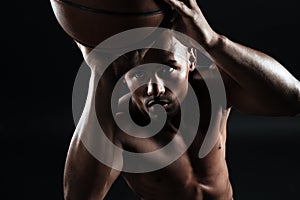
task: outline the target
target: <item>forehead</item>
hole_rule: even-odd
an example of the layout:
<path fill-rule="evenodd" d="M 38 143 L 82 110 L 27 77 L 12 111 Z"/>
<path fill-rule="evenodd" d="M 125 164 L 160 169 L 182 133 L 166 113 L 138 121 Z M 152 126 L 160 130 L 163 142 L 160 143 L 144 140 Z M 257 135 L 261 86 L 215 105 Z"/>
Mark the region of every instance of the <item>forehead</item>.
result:
<path fill-rule="evenodd" d="M 149 63 L 153 62 L 154 63 L 164 63 L 168 60 L 176 60 L 174 61 L 186 60 L 188 56 L 188 48 L 185 46 L 172 35 L 170 34 L 163 34 L 155 40 L 152 45 L 152 47 L 156 47 L 159 46 L 160 48 L 148 48 L 136 50 L 133 51 L 125 54 L 120 57 L 124 57 L 127 61 L 134 62 L 137 64 Z"/>

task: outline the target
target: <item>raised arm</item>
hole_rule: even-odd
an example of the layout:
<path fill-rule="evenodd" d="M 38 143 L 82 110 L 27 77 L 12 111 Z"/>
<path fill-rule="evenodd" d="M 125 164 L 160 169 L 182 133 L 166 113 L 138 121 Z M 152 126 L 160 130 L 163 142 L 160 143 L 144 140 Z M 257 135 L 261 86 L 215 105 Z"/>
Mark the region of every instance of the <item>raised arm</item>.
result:
<path fill-rule="evenodd" d="M 104 198 L 115 180 L 119 176 L 120 171 L 111 168 L 110 166 L 121 166 L 116 169 L 120 169 L 123 163 L 123 159 L 121 154 L 116 152 L 112 145 L 108 145 L 112 142 L 119 147 L 121 146 L 116 139 L 114 130 L 115 130 L 111 114 L 109 103 L 110 103 L 110 98 L 104 98 L 112 89 L 113 84 L 111 84 L 110 76 L 108 76 L 101 81 L 97 77 L 96 73 L 92 71 L 90 81 L 88 94 L 84 110 L 78 123 L 71 142 L 67 156 L 65 167 L 64 180 L 64 192 L 65 200 L 100 200 Z M 100 125 L 104 131 L 103 135 L 99 129 Z M 105 161 L 103 165 L 103 160 Z"/>
<path fill-rule="evenodd" d="M 218 67 L 229 75 L 233 80 L 229 87 L 228 94 L 228 100 L 232 105 L 234 107 L 241 112 L 249 114 L 266 115 L 288 115 L 292 116 L 300 113 L 300 82 L 278 62 L 271 57 L 261 52 L 254 50 L 231 41 L 225 37 L 221 36 L 217 43 L 209 51 L 210 54 L 214 59 Z"/>
<path fill-rule="evenodd" d="M 229 104 L 241 112 L 249 114 L 266 115 L 295 115 L 300 113 L 300 82 L 278 62 L 270 56 L 232 41 L 224 36 L 217 33 L 212 29 L 201 12 L 196 0 L 188 0 L 186 4 L 177 0 L 164 0 L 168 3 L 182 16 L 174 22 L 174 27 L 178 29 L 191 37 L 201 44 L 211 56 L 223 75 Z"/>

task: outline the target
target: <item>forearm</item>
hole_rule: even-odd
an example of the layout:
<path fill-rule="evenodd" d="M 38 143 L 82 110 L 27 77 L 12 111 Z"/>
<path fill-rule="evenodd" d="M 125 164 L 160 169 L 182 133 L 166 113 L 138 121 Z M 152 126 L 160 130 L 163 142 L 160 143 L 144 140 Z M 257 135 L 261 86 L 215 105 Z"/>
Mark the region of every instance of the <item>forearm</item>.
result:
<path fill-rule="evenodd" d="M 273 114 L 289 114 L 293 115 L 300 112 L 300 82 L 278 62 L 271 57 L 261 52 L 252 49 L 231 41 L 224 36 L 220 36 L 216 43 L 207 50 L 214 60 L 219 68 L 227 74 L 236 82 L 239 87 L 236 88 L 237 92 L 246 96 L 251 97 L 255 100 L 254 104 L 259 104 L 259 107 L 264 107 L 266 114 L 272 109 Z M 234 104 L 238 97 L 232 99 Z"/>

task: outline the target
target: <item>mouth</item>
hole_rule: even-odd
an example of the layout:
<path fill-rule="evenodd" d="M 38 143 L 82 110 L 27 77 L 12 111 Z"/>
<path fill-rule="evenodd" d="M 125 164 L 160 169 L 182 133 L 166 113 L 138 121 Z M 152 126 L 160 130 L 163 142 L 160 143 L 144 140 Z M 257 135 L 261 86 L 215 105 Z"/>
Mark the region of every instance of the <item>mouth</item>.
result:
<path fill-rule="evenodd" d="M 149 108 L 156 104 L 158 104 L 164 107 L 165 108 L 167 108 L 171 103 L 171 101 L 167 99 L 157 98 L 152 98 L 146 101 L 146 107 Z"/>

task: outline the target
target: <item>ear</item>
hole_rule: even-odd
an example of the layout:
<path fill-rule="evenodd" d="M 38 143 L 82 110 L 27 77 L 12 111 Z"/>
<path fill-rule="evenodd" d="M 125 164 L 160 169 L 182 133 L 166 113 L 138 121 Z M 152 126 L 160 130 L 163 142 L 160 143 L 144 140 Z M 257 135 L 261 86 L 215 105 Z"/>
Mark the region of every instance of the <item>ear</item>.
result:
<path fill-rule="evenodd" d="M 189 70 L 192 71 L 195 69 L 197 62 L 197 50 L 194 48 L 188 48 L 189 58 L 189 62 L 188 60 L 189 64 Z"/>

